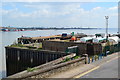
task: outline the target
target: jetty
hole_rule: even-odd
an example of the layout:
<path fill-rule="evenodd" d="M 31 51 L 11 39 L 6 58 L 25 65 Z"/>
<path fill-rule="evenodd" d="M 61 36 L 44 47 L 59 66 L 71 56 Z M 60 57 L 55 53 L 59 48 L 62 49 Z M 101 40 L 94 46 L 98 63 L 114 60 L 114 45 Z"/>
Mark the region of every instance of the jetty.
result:
<path fill-rule="evenodd" d="M 28 44 L 35 43 L 39 43 L 46 40 L 51 40 L 58 39 L 62 40 L 71 39 L 72 35 L 70 34 L 66 35 L 68 36 L 56 35 L 50 36 L 46 36 L 32 37 L 22 36 L 19 38 L 18 39 L 18 43 L 21 44 Z M 79 34 L 75 34 L 75 37 L 79 38 L 86 37 L 88 35 L 81 33 L 77 33 Z M 89 36 L 91 36 L 90 34 Z"/>
<path fill-rule="evenodd" d="M 119 34 L 115 35 L 110 35 L 107 40 L 105 36 L 106 35 L 101 34 L 89 35 L 79 33 L 79 34 L 70 33 L 70 34 L 63 33 L 62 35 L 45 36 L 35 37 L 30 37 L 22 36 L 19 38 L 18 39 L 18 43 L 15 43 L 11 45 L 5 47 L 6 49 L 6 56 L 7 76 L 13 76 L 17 73 L 25 70 L 25 74 L 26 72 L 27 76 L 22 75 L 23 77 L 21 78 L 29 78 L 39 75 L 38 79 L 39 78 L 45 78 L 49 76 L 48 73 L 51 74 L 61 70 L 61 68 L 63 72 L 65 68 L 66 69 L 67 69 L 73 65 L 78 66 L 76 65 L 86 64 L 90 63 L 92 57 L 92 60 L 97 59 L 98 59 L 98 56 L 102 55 L 106 56 L 109 52 L 109 54 L 120 51 L 120 50 Z M 39 69 L 42 69 L 36 72 L 33 71 Z M 32 73 L 31 74 L 27 74 L 27 72 L 31 72 Z M 34 73 L 33 75 L 32 72 Z M 17 77 L 19 78 L 18 75 Z M 75 39 L 72 39 L 73 38 Z"/>
<path fill-rule="evenodd" d="M 18 39 L 18 43 L 28 44 L 33 43 L 37 43 L 41 42 L 45 40 L 58 39 L 62 38 L 61 37 L 61 35 L 54 35 L 52 36 L 48 36 L 40 37 L 42 36 L 38 37 L 29 37 L 23 36 L 19 38 Z"/>

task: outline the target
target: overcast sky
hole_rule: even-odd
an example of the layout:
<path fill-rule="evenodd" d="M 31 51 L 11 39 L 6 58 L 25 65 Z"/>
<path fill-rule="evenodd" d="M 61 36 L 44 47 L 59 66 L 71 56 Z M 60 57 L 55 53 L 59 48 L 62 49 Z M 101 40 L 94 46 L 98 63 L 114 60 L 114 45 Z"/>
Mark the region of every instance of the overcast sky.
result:
<path fill-rule="evenodd" d="M 12 2 L 8 2 L 8 0 L 4 0 L 7 2 L 3 2 L 1 7 L 0 12 L 2 12 L 2 24 L 0 25 L 5 26 L 22 27 L 34 27 L 38 26 L 47 27 L 93 27 L 104 28 L 105 26 L 105 17 L 103 17 L 107 15 L 110 17 L 109 20 L 109 27 L 113 28 L 116 27 L 117 29 L 118 25 L 118 4 L 116 0 L 116 2 L 112 0 L 110 1 L 112 2 L 97 2 L 97 0 L 92 0 L 93 2 L 56 2 L 37 2 L 38 1 L 40 0 L 35 0 L 36 2 L 31 2 L 33 1 L 31 0 L 28 1 L 30 2 L 22 2 L 18 1 L 20 2 Z"/>
<path fill-rule="evenodd" d="M 1 0 L 1 2 L 119 2 L 119 0 Z"/>

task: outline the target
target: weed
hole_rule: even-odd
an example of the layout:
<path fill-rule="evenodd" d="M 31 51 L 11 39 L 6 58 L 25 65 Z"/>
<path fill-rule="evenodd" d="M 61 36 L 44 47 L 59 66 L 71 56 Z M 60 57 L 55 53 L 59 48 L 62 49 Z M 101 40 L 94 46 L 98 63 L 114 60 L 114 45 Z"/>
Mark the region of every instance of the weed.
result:
<path fill-rule="evenodd" d="M 33 68 L 29 68 L 28 66 L 27 71 L 28 72 L 32 72 L 37 69 Z"/>

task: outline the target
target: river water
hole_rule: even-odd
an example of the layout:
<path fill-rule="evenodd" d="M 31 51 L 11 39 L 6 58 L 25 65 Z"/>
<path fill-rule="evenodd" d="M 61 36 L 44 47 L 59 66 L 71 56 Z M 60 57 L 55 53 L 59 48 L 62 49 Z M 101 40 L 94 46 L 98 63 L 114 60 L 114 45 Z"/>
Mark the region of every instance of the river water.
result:
<path fill-rule="evenodd" d="M 17 38 L 22 36 L 22 35 L 30 37 L 44 36 L 48 36 L 53 35 L 62 34 L 63 32 L 72 33 L 70 32 L 81 33 L 90 34 L 101 33 L 105 33 L 105 29 L 94 29 L 86 30 L 76 29 L 72 29 L 70 30 L 45 30 L 31 31 L 25 31 L 11 32 L 0 32 L 0 78 L 6 77 L 6 67 L 5 52 L 5 46 L 10 45 L 14 42 L 17 41 Z M 118 29 L 116 28 L 111 28 L 107 31 L 111 34 L 116 34 L 118 31 Z"/>

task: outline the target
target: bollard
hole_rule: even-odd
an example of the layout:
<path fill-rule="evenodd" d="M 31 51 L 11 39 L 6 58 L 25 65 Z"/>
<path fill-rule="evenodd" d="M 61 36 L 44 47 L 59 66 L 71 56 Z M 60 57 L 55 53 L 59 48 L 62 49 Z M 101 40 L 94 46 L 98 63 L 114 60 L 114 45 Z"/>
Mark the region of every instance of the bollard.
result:
<path fill-rule="evenodd" d="M 107 53 L 105 53 L 104 55 L 106 58 L 107 54 Z"/>
<path fill-rule="evenodd" d="M 111 52 L 109 51 L 107 51 L 106 54 L 106 56 Z"/>
<path fill-rule="evenodd" d="M 100 54 L 100 59 L 102 59 L 102 54 Z"/>
<path fill-rule="evenodd" d="M 100 60 L 100 53 L 98 56 L 98 60 Z"/>
<path fill-rule="evenodd" d="M 94 57 L 95 62 L 96 60 L 97 62 L 98 57 L 96 54 Z"/>
<path fill-rule="evenodd" d="M 99 61 L 99 54 L 97 58 Z"/>
<path fill-rule="evenodd" d="M 88 56 L 88 64 L 90 64 L 90 58 Z"/>
<path fill-rule="evenodd" d="M 102 55 L 100 54 L 98 58 L 98 60 L 102 59 Z"/>
<path fill-rule="evenodd" d="M 90 58 L 90 63 L 92 63 L 92 58 Z"/>
<path fill-rule="evenodd" d="M 84 57 L 85 55 L 85 64 L 88 64 L 88 54 L 83 54 Z"/>
<path fill-rule="evenodd" d="M 92 62 L 94 62 L 94 55 L 92 58 Z"/>
<path fill-rule="evenodd" d="M 103 59 L 104 55 L 102 52 L 102 57 Z"/>

